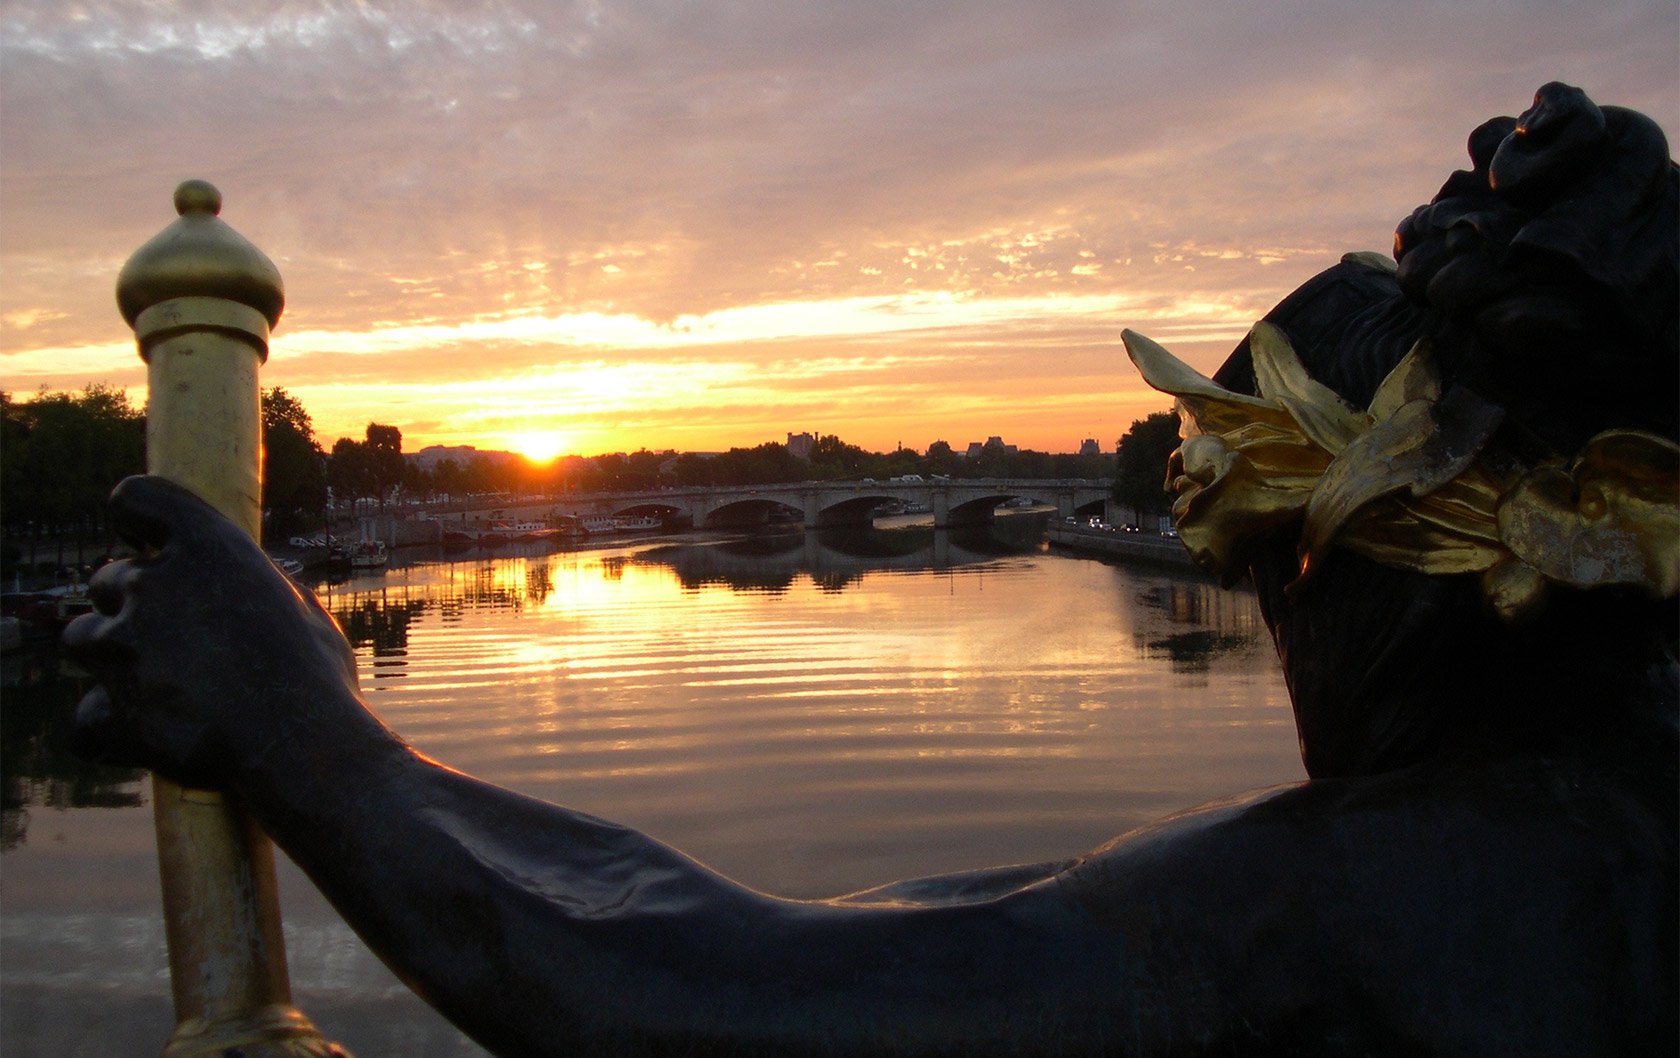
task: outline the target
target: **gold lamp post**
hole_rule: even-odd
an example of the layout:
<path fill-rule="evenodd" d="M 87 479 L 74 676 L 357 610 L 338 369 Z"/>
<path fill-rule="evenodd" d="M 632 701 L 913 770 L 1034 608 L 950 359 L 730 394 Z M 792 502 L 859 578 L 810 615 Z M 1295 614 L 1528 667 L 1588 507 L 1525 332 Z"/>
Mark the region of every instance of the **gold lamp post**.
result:
<path fill-rule="evenodd" d="M 206 181 L 188 180 L 173 195 L 179 218 L 134 253 L 118 275 L 118 308 L 137 336 L 140 355 L 148 365 L 147 470 L 187 487 L 260 540 L 261 516 L 261 425 L 258 368 L 267 358 L 269 332 L 281 314 L 284 298 L 280 274 L 264 254 L 218 218 L 222 195 Z M 186 789 L 154 775 L 154 813 L 177 1029 L 163 1051 L 165 1058 L 237 1054 L 250 1058 L 345 1058 L 292 1003 L 283 945 L 271 842 L 238 806 L 217 793 Z"/>

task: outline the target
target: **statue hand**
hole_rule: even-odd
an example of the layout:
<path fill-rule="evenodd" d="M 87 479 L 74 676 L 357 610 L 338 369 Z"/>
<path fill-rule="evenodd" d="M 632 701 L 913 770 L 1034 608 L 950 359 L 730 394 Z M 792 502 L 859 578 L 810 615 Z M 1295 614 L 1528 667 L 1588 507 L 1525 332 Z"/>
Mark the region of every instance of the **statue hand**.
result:
<path fill-rule="evenodd" d="M 78 752 L 95 759 L 150 768 L 191 787 L 222 788 L 279 740 L 297 738 L 303 725 L 331 723 L 334 713 L 363 712 L 357 696 L 354 655 L 336 623 L 311 593 L 288 579 L 241 529 L 186 490 L 158 477 L 132 477 L 119 484 L 111 499 L 112 526 L 139 556 L 104 566 L 89 582 L 95 612 L 76 619 L 63 635 L 66 656 L 87 669 L 100 684 L 78 704 L 73 738 Z"/>

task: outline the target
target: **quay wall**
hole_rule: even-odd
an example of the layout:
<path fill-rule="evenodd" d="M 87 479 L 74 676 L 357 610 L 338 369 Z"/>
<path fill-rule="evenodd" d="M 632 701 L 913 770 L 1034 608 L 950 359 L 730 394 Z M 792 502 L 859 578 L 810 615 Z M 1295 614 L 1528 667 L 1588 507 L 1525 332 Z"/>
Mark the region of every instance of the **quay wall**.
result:
<path fill-rule="evenodd" d="M 1147 533 L 1120 532 L 1091 528 L 1085 525 L 1052 522 L 1047 528 L 1048 541 L 1054 546 L 1135 561 L 1143 561 L 1189 569 L 1197 568 L 1179 539 Z"/>
<path fill-rule="evenodd" d="M 398 518 L 393 516 L 361 519 L 362 532 L 369 538 L 379 540 L 391 548 L 442 543 L 442 524 L 436 520 Z"/>

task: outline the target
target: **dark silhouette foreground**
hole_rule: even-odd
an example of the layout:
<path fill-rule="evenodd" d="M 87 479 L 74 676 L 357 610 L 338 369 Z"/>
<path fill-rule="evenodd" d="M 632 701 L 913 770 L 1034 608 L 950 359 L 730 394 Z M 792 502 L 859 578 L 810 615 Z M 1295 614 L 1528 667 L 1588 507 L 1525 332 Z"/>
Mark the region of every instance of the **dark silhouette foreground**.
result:
<path fill-rule="evenodd" d="M 1299 582 L 1298 518 L 1245 535 L 1226 568 L 1251 571 L 1288 677 L 1310 780 L 1192 810 L 1067 861 L 900 883 L 827 901 L 789 901 L 747 890 L 633 830 L 485 784 L 420 755 L 374 717 L 357 690 L 354 657 L 331 617 L 232 525 L 178 487 L 138 477 L 115 491 L 112 519 L 141 557 L 107 566 L 90 585 L 98 611 L 71 626 L 66 645 L 100 680 L 78 709 L 78 735 L 88 752 L 236 795 L 379 955 L 429 1002 L 496 1054 L 814 1054 L 823 1055 L 1348 1054 L 1585 1055 L 1674 1053 L 1677 1035 L 1677 699 L 1674 603 L 1651 585 L 1555 586 L 1515 624 L 1493 615 L 1478 576 L 1419 574 L 1339 549 Z M 1311 374 L 1360 408 L 1419 336 L 1432 339 L 1446 390 L 1502 411 L 1481 452 L 1521 465 L 1572 452 L 1611 426 L 1675 436 L 1675 174 L 1656 126 L 1553 84 L 1522 119 L 1491 122 L 1472 137 L 1473 172 L 1460 174 L 1400 229 L 1398 274 L 1351 261 L 1315 279 L 1271 314 Z M 1231 390 L 1255 391 L 1247 342 L 1218 377 Z"/>

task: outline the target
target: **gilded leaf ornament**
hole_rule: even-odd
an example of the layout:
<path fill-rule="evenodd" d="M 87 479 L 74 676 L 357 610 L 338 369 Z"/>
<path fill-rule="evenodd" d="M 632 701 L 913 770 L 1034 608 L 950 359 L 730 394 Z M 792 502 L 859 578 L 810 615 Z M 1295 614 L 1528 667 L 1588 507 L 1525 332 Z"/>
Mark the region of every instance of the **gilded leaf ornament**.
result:
<path fill-rule="evenodd" d="M 1363 413 L 1308 375 L 1284 332 L 1263 320 L 1249 334 L 1258 397 L 1229 392 L 1139 333 L 1122 333 L 1128 353 L 1149 385 L 1176 398 L 1184 442 L 1169 462 L 1167 488 L 1176 494 L 1172 513 L 1182 540 L 1198 564 L 1229 579 L 1238 571 L 1243 542 L 1270 528 L 1301 520 L 1298 554 L 1302 581 L 1313 575 L 1332 547 L 1341 546 L 1388 565 L 1431 574 L 1480 573 L 1485 597 L 1503 617 L 1516 622 L 1539 611 L 1550 582 L 1578 588 L 1625 584 L 1665 598 L 1680 590 L 1680 446 L 1653 434 L 1624 430 L 1599 434 L 1573 459 L 1499 469 L 1510 461 L 1488 459 L 1487 446 L 1504 417 L 1500 409 L 1461 389 L 1444 391 L 1428 345 L 1420 341 L 1383 381 Z"/>

